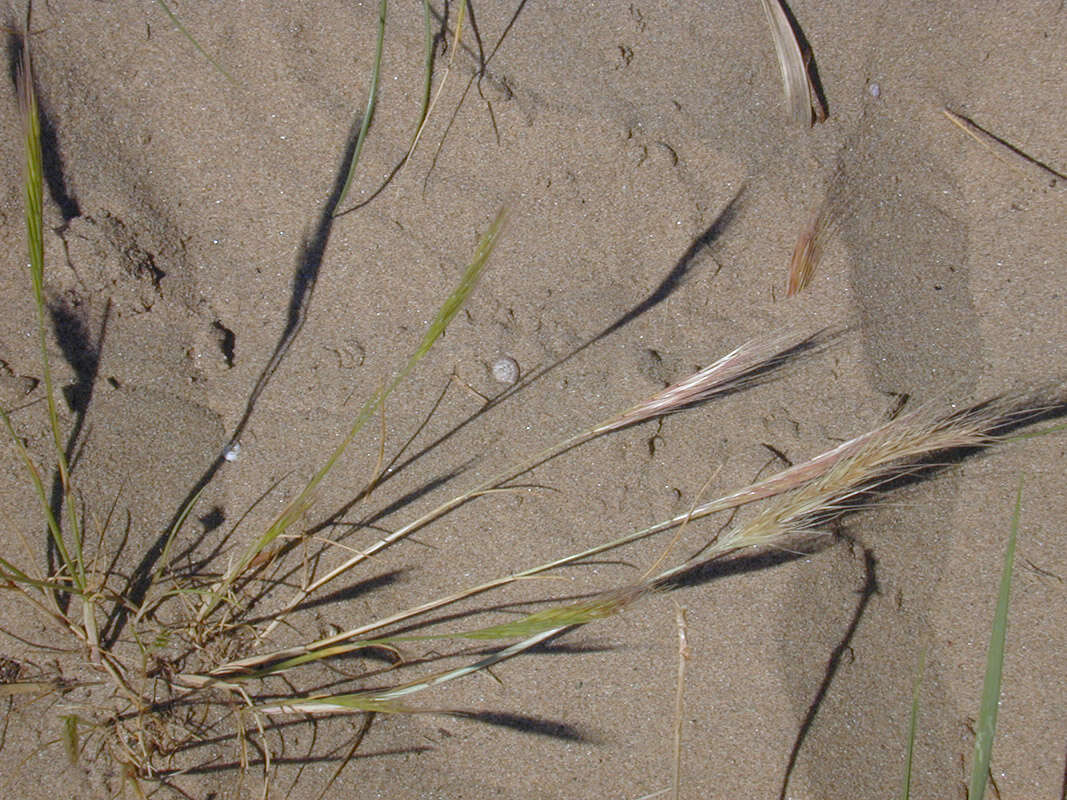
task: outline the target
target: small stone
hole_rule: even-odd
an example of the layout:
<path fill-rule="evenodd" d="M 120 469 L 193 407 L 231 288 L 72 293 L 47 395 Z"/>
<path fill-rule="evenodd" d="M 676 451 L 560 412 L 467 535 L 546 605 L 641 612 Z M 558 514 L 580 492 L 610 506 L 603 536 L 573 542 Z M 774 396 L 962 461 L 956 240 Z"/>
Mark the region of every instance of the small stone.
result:
<path fill-rule="evenodd" d="M 494 379 L 499 382 L 506 385 L 512 385 L 518 382 L 520 374 L 520 369 L 516 360 L 507 356 L 502 356 L 494 361 L 490 368 L 491 373 Z"/>

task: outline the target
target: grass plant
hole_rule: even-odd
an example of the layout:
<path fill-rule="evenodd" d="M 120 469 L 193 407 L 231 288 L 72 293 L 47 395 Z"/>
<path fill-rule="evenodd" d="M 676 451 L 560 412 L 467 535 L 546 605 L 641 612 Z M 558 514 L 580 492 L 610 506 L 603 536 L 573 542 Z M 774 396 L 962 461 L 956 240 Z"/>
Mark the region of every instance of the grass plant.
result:
<path fill-rule="evenodd" d="M 49 428 L 54 448 L 45 467 L 28 451 L 7 412 L 0 411 L 14 450 L 32 486 L 56 561 L 54 569 L 40 569 L 41 549 L 24 533 L 21 553 L 0 556 L 0 587 L 41 615 L 69 641 L 63 674 L 36 676 L 4 684 L 4 694 L 65 694 L 74 680 L 91 687 L 91 700 L 57 718 L 60 742 L 72 760 L 105 757 L 119 766 L 124 782 L 140 795 L 153 784 L 175 785 L 197 761 L 201 739 L 220 736 L 231 746 L 243 773 L 255 761 L 263 766 L 265 796 L 271 773 L 270 731 L 280 719 L 365 714 L 364 732 L 375 714 L 442 710 L 441 703 L 416 704 L 420 693 L 495 666 L 567 631 L 610 618 L 652 594 L 675 585 L 686 574 L 743 550 L 793 547 L 810 538 L 828 536 L 827 522 L 870 499 L 898 478 L 926 469 L 945 453 L 1001 442 L 1008 430 L 1061 399 L 1053 393 L 1002 398 L 942 416 L 929 407 L 907 413 L 805 461 L 654 524 L 585 549 L 425 601 L 326 637 L 308 635 L 299 611 L 355 568 L 455 509 L 508 487 L 523 474 L 594 439 L 746 389 L 802 354 L 820 350 L 828 333 L 788 332 L 745 343 L 702 370 L 530 454 L 331 566 L 335 544 L 304 535 L 318 491 L 368 422 L 382 412 L 389 397 L 431 351 L 472 294 L 506 225 L 501 211 L 482 238 L 470 262 L 409 358 L 386 384 L 363 403 L 340 442 L 294 498 L 224 566 L 184 575 L 171 567 L 170 556 L 201 496 L 197 492 L 176 516 L 142 600 L 133 607 L 127 583 L 109 567 L 116 555 L 87 547 L 83 514 L 66 456 L 49 363 L 43 225 L 40 127 L 28 48 L 24 50 L 18 83 L 25 154 L 26 231 Z M 470 598 L 610 552 L 740 506 L 758 503 L 761 510 L 710 537 L 699 552 L 677 558 L 672 542 L 638 579 L 577 599 L 547 598 L 547 607 L 508 621 L 444 631 L 414 626 L 432 611 L 454 607 Z M 404 647 L 445 641 L 491 642 L 493 648 L 455 667 L 427 670 L 406 661 Z M 328 668 L 360 653 L 389 658 L 391 668 L 340 680 Z M 373 111 L 386 8 L 383 0 L 372 86 L 346 185 L 331 213 L 344 200 Z M 295 592 L 275 577 L 282 564 L 300 557 L 308 564 L 307 579 Z M 104 645 L 99 630 L 120 608 L 130 615 L 128 625 Z M 430 107 L 428 80 L 409 154 L 416 145 Z M 301 633 L 298 645 L 276 646 L 276 634 L 282 625 Z M 62 495 L 57 506 L 50 501 L 44 474 L 56 472 Z M 680 618 L 679 704 L 686 654 L 684 619 Z M 265 619 L 252 614 L 254 604 L 269 609 Z M 678 793 L 680 756 L 676 756 L 675 797 Z"/>
<path fill-rule="evenodd" d="M 990 765 L 997 724 L 1009 606 L 1016 544 L 1021 513 L 1022 481 L 1019 483 L 1000 578 L 996 605 L 990 629 L 990 638 L 987 650 L 981 703 L 975 727 L 975 738 L 967 796 L 968 800 L 983 800 L 990 781 Z M 908 800 L 911 796 L 911 782 L 915 740 L 919 727 L 918 722 L 920 709 L 919 692 L 925 665 L 925 649 L 921 656 L 911 707 L 905 759 L 905 772 L 901 799 Z"/>

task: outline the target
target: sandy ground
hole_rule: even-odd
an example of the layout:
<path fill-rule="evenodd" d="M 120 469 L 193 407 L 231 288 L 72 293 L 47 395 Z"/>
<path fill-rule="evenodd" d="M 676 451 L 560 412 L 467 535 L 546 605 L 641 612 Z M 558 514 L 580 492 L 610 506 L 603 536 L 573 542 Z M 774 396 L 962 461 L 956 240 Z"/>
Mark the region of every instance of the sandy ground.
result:
<path fill-rule="evenodd" d="M 58 324 L 52 352 L 62 384 L 82 388 L 64 424 L 79 425 L 76 479 L 97 532 L 115 504 L 104 539 L 128 574 L 226 444 L 284 330 L 300 269 L 319 264 L 307 322 L 253 408 L 238 459 L 219 468 L 193 516 L 205 555 L 276 481 L 278 486 L 244 518 L 216 567 L 265 526 L 347 430 L 356 408 L 407 358 L 501 204 L 510 203 L 511 223 L 476 294 L 431 356 L 388 405 L 388 454 L 415 433 L 445 386 L 451 387 L 408 453 L 419 454 L 327 533 L 355 546 L 378 536 L 352 525 L 379 511 L 376 526 L 391 530 L 507 463 L 626 406 L 753 336 L 786 327 L 850 326 L 825 353 L 791 366 L 778 380 L 683 415 L 630 429 L 557 458 L 523 480 L 545 488 L 484 498 L 432 525 L 349 580 L 369 583 L 298 618 L 308 636 L 343 627 L 618 536 L 750 481 L 779 453 L 797 462 L 883 421 L 901 399 L 952 408 L 1067 376 L 1065 185 L 1025 174 L 968 139 L 940 113 L 949 105 L 1056 171 L 1067 172 L 1067 15 L 1061 2 L 792 3 L 812 48 L 830 119 L 807 131 L 788 124 L 769 31 L 757 2 L 479 3 L 415 156 L 372 202 L 333 221 L 319 262 L 303 246 L 321 227 L 351 127 L 367 100 L 377 3 L 172 3 L 186 25 L 235 78 L 229 83 L 175 30 L 157 4 L 74 1 L 36 5 L 32 42 L 54 180 L 46 199 L 48 291 Z M 961 462 L 846 520 L 851 540 L 810 555 L 749 561 L 560 639 L 544 650 L 420 697 L 423 707 L 481 710 L 482 718 L 424 715 L 379 718 L 331 792 L 350 797 L 489 798 L 641 797 L 670 785 L 676 658 L 675 603 L 688 609 L 690 648 L 683 723 L 683 798 L 886 798 L 900 790 L 911 689 L 925 648 L 914 797 L 963 797 L 997 578 L 1019 479 L 1025 484 L 994 774 L 1002 798 L 1063 797 L 1067 735 L 1063 435 L 1010 444 Z M 24 270 L 18 125 L 12 83 L 7 83 L 0 232 L 10 267 L 0 279 L 1 398 L 37 453 L 45 443 L 31 301 Z M 419 104 L 423 21 L 417 3 L 391 6 L 379 104 L 350 199 L 367 200 L 407 150 Z M 94 783 L 77 768 L 61 770 L 60 716 L 82 712 L 76 693 L 9 703 L 0 779 L 6 797 L 92 796 Z M 347 719 L 274 736 L 273 796 L 317 797 L 359 725 Z M 522 588 L 507 599 L 574 595 L 634 578 L 663 552 L 657 539 L 598 564 Z M 787 301 L 786 270 L 797 234 L 829 194 L 845 208 L 811 288 Z M 361 436 L 319 495 L 313 523 L 346 506 L 371 474 L 379 446 L 377 423 Z M 259 772 L 240 782 L 232 740 L 212 768 L 177 780 L 189 797 L 254 797 Z M 7 520 L 3 554 L 20 553 L 15 528 L 38 536 L 32 497 L 12 450 L 0 478 Z M 487 367 L 506 354 L 537 379 L 424 452 L 502 390 Z M 4 628 L 39 642 L 57 634 L 5 599 Z M 59 658 L 5 636 L 0 652 L 32 673 Z M 687 528 L 681 548 L 695 548 L 718 528 L 716 521 Z M 451 57 L 438 51 L 437 84 Z"/>

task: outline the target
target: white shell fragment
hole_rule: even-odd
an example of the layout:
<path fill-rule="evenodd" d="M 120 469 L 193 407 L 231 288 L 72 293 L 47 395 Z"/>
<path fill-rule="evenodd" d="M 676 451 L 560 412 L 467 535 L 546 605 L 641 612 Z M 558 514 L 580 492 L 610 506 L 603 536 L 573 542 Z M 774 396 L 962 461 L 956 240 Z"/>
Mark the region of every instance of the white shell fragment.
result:
<path fill-rule="evenodd" d="M 520 374 L 520 369 L 516 360 L 507 356 L 502 356 L 494 361 L 490 368 L 491 373 L 494 379 L 499 382 L 506 385 L 512 385 L 518 382 Z"/>
<path fill-rule="evenodd" d="M 228 462 L 235 462 L 239 456 L 241 448 L 240 443 L 234 442 L 223 449 L 223 458 Z"/>

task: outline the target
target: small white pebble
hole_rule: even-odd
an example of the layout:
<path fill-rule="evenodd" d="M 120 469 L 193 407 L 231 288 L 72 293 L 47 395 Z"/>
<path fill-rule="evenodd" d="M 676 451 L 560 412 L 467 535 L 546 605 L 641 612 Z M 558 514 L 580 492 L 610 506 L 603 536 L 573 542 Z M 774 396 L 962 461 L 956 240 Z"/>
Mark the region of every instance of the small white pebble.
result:
<path fill-rule="evenodd" d="M 223 458 L 230 463 L 236 461 L 239 456 L 241 448 L 240 443 L 234 442 L 226 447 L 223 452 Z"/>
<path fill-rule="evenodd" d="M 880 96 L 880 87 L 878 83 L 874 82 L 870 82 L 868 85 L 868 92 L 872 97 L 877 98 Z"/>
<path fill-rule="evenodd" d="M 492 375 L 495 380 L 503 384 L 510 385 L 516 384 L 519 379 L 520 369 L 516 360 L 507 356 L 502 356 L 493 362 L 490 369 Z"/>

